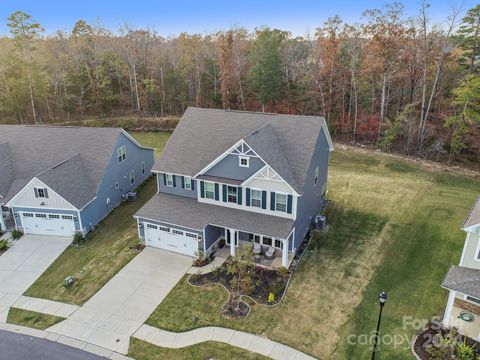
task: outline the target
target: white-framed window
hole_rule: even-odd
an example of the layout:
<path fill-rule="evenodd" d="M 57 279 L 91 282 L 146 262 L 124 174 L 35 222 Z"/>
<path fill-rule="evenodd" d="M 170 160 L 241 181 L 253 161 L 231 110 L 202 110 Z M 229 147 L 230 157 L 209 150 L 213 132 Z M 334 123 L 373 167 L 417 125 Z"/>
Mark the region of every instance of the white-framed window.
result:
<path fill-rule="evenodd" d="M 480 304 L 480 299 L 470 296 L 467 295 L 465 298 L 467 300 L 474 303 L 479 304 Z"/>
<path fill-rule="evenodd" d="M 209 182 L 205 182 L 204 185 L 205 194 L 205 198 L 210 199 L 215 199 L 215 194 L 214 183 Z"/>
<path fill-rule="evenodd" d="M 262 206 L 262 191 L 260 190 L 251 189 L 250 192 L 250 204 L 252 207 L 256 207 L 261 208 Z"/>
<path fill-rule="evenodd" d="M 53 214 L 49 214 L 49 219 L 60 219 L 60 215 Z"/>
<path fill-rule="evenodd" d="M 279 239 L 275 239 L 274 243 L 274 247 L 281 249 L 283 249 L 283 241 Z"/>
<path fill-rule="evenodd" d="M 237 187 L 233 186 L 227 186 L 227 201 L 231 203 L 237 203 Z"/>
<path fill-rule="evenodd" d="M 268 246 L 272 246 L 272 239 L 273 238 L 264 236 L 262 239 L 262 244 Z"/>
<path fill-rule="evenodd" d="M 249 157 L 243 156 L 239 156 L 239 166 L 242 167 L 249 167 Z"/>
<path fill-rule="evenodd" d="M 196 239 L 197 239 L 197 235 L 195 234 L 190 233 L 186 232 L 185 235 L 185 236 L 190 237 Z"/>
<path fill-rule="evenodd" d="M 35 217 L 40 218 L 47 218 L 47 215 L 42 213 L 37 213 L 36 212 Z"/>
<path fill-rule="evenodd" d="M 32 213 L 23 213 L 23 216 L 26 217 L 34 217 L 34 214 Z"/>
<path fill-rule="evenodd" d="M 173 187 L 173 175 L 171 174 L 166 174 L 166 185 L 170 187 Z"/>
<path fill-rule="evenodd" d="M 115 182 L 115 189 L 118 189 L 119 187 L 119 182 L 117 182 L 119 181 Z"/>
<path fill-rule="evenodd" d="M 318 183 L 319 171 L 319 167 L 317 166 L 315 170 L 314 181 L 314 182 L 315 187 Z"/>
<path fill-rule="evenodd" d="M 175 229 L 172 229 L 172 233 L 175 234 L 180 235 L 184 235 L 184 233 L 185 232 L 181 231 Z"/>
<path fill-rule="evenodd" d="M 286 212 L 287 210 L 287 195 L 285 194 L 277 193 L 275 197 L 275 203 L 276 201 L 275 208 L 277 211 Z"/>
<path fill-rule="evenodd" d="M 71 215 L 62 215 L 62 217 L 61 215 L 62 219 L 67 220 L 73 220 L 73 216 Z"/>
<path fill-rule="evenodd" d="M 155 229 L 155 230 L 159 228 L 155 225 L 151 224 L 147 224 L 146 227 L 151 229 Z"/>
<path fill-rule="evenodd" d="M 134 170 L 131 170 L 129 174 L 130 178 L 130 183 L 133 184 L 135 183 L 135 175 Z"/>
<path fill-rule="evenodd" d="M 183 184 L 185 189 L 190 190 L 191 190 L 191 177 L 184 177 L 184 184 Z"/>
<path fill-rule="evenodd" d="M 143 176 L 146 172 L 146 170 L 145 161 L 142 161 L 141 164 L 141 173 Z"/>
<path fill-rule="evenodd" d="M 40 198 L 48 198 L 48 192 L 46 188 L 35 187 L 34 189 L 35 197 Z"/>
<path fill-rule="evenodd" d="M 117 153 L 118 163 L 120 163 L 126 160 L 126 148 L 127 147 L 123 146 L 117 149 Z"/>

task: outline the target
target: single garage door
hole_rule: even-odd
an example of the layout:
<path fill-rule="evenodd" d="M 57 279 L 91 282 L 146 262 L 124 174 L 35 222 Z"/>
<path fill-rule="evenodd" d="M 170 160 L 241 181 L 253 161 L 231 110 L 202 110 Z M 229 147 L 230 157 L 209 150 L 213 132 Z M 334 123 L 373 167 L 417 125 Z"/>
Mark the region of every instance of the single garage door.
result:
<path fill-rule="evenodd" d="M 191 256 L 195 256 L 198 249 L 198 237 L 196 234 L 169 228 L 149 223 L 145 223 L 145 237 L 146 245 L 163 249 L 187 255 Z"/>
<path fill-rule="evenodd" d="M 20 212 L 21 223 L 25 233 L 32 234 L 67 236 L 73 235 L 75 231 L 75 226 L 74 217 L 71 215 L 66 215 L 42 213 L 24 212 Z"/>

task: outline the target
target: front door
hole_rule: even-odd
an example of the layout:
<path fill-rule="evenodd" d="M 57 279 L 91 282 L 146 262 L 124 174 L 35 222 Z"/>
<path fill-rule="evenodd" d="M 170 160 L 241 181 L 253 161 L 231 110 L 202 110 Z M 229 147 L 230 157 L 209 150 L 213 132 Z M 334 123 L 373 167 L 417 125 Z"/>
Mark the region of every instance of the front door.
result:
<path fill-rule="evenodd" d="M 231 243 L 231 232 L 227 230 L 226 231 L 227 233 L 226 244 L 230 245 Z M 235 234 L 235 246 L 238 246 L 238 231 L 236 231 Z"/>

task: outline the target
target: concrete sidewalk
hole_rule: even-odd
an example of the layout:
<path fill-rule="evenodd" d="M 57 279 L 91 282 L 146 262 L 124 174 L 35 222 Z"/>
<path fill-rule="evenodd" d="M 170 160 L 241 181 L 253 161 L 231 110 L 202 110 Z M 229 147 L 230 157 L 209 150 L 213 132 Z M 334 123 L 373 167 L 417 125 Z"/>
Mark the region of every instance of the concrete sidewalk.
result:
<path fill-rule="evenodd" d="M 79 306 L 43 299 L 24 296 L 20 296 L 17 301 L 11 306 L 17 308 L 56 316 L 66 318 L 72 315 L 75 311 L 79 309 Z"/>
<path fill-rule="evenodd" d="M 191 265 L 193 259 L 189 257 L 172 253 L 158 249 L 147 247 L 128 264 L 86 303 L 65 320 L 46 330 L 84 341 L 124 354 L 128 353 L 130 336 L 138 329 L 184 275 Z"/>
<path fill-rule="evenodd" d="M 5 322 L 8 314 L 8 310 L 35 281 L 54 261 L 66 248 L 72 241 L 72 237 L 66 237 L 35 235 L 24 235 L 20 239 L 13 242 L 11 247 L 4 253 L 0 257 L 0 322 Z"/>
<path fill-rule="evenodd" d="M 181 333 L 170 332 L 163 330 L 144 324 L 133 334 L 133 337 L 148 342 L 157 346 L 168 348 L 181 348 L 208 341 L 215 341 L 220 342 L 241 348 L 277 360 L 314 360 L 315 358 L 290 347 L 270 340 L 266 338 L 252 334 L 220 327 L 204 327 Z"/>

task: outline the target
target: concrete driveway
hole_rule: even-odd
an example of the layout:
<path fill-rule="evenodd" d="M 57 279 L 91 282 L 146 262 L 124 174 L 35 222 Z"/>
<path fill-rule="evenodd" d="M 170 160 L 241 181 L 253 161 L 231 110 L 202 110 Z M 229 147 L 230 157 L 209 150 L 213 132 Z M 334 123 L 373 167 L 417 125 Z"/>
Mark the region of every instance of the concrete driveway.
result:
<path fill-rule="evenodd" d="M 153 248 L 146 248 L 128 264 L 97 293 L 79 309 L 67 319 L 49 328 L 49 331 L 91 343 L 120 353 L 127 354 L 131 335 L 141 326 L 191 266 L 192 258 Z"/>
<path fill-rule="evenodd" d="M 67 247 L 72 241 L 72 237 L 66 237 L 35 235 L 24 235 L 18 240 L 13 242 L 13 246 L 0 256 L 0 321 L 5 322 L 9 308 L 35 281 Z"/>

